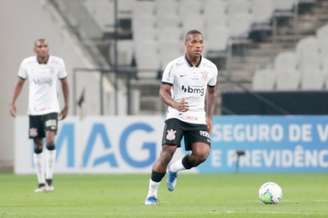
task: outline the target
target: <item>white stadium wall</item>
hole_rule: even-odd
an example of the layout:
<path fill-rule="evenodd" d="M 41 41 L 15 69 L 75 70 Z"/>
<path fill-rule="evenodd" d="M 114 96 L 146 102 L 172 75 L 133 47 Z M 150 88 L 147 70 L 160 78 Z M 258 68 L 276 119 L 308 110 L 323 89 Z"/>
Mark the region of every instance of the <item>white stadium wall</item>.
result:
<path fill-rule="evenodd" d="M 64 23 L 61 19 L 46 1 L 32 0 L 1 0 L 0 3 L 0 58 L 1 71 L 0 90 L 1 94 L 0 103 L 0 113 L 1 119 L 0 130 L 0 168 L 9 167 L 13 166 L 14 134 L 14 121 L 9 115 L 8 110 L 17 76 L 18 67 L 21 60 L 26 57 L 33 55 L 33 43 L 35 39 L 40 37 L 48 39 L 51 54 L 64 58 L 67 70 L 70 76 L 74 67 L 93 67 L 92 63 L 88 57 L 81 48 L 78 42 L 67 30 Z M 27 107 L 27 85 L 25 85 L 23 93 L 18 100 L 17 104 L 18 110 L 18 114 L 25 114 Z M 90 110 L 86 109 L 87 114 L 98 114 L 98 102 L 92 102 Z M 96 97 L 99 93 L 89 93 L 92 100 L 96 101 L 100 99 Z M 97 81 L 93 78 L 89 78 L 88 81 Z M 69 80 L 72 83 L 71 77 Z M 98 88 L 93 90 L 99 90 Z"/>

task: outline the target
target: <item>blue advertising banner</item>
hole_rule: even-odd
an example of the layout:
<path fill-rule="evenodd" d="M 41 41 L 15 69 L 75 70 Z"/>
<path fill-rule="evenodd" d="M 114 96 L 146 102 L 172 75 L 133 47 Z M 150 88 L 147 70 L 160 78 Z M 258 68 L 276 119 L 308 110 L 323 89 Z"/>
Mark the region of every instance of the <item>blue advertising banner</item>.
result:
<path fill-rule="evenodd" d="M 212 142 L 212 148 L 209 159 L 192 171 L 202 173 L 233 172 L 237 169 L 241 172 L 328 172 L 328 116 L 216 116 L 213 121 Z M 76 117 L 71 117 L 60 123 L 60 127 L 56 139 L 57 156 L 56 173 L 149 173 L 161 150 L 161 141 L 163 130 L 163 118 L 159 116 L 136 116 L 134 117 L 87 117 L 82 120 Z M 33 147 L 32 142 L 27 138 L 28 128 L 28 117 L 17 117 L 16 121 L 15 148 L 15 173 L 20 174 L 34 173 L 34 168 L 32 159 Z M 178 149 L 175 160 L 183 155 L 186 151 Z M 237 151 L 243 151 L 244 155 L 238 158 Z"/>
<path fill-rule="evenodd" d="M 198 172 L 233 172 L 237 170 L 241 172 L 328 172 L 328 116 L 223 116 L 214 118 L 212 137 L 212 151 L 210 156 L 207 161 L 198 168 Z M 238 157 L 237 152 L 239 150 L 245 152 L 243 156 Z"/>
<path fill-rule="evenodd" d="M 89 116 L 82 119 L 75 117 L 70 117 L 60 123 L 56 139 L 56 160 L 55 173 L 149 173 L 153 164 L 158 156 L 161 148 L 161 140 L 163 128 L 163 119 L 158 116 L 124 116 L 102 117 L 98 116 L 94 117 Z M 16 122 L 15 151 L 15 172 L 18 174 L 30 174 L 34 172 L 33 159 L 33 142 L 28 139 L 28 117 L 17 117 L 15 121 Z M 45 151 L 42 154 L 44 160 Z"/>

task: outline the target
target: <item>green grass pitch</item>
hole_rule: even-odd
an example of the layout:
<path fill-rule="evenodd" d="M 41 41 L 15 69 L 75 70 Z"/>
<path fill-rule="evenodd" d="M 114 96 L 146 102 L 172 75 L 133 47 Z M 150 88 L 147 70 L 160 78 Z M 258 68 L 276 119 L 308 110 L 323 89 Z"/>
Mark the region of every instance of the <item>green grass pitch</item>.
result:
<path fill-rule="evenodd" d="M 35 176 L 17 176 L 10 174 L 0 174 L 0 218 L 14 217 L 25 218 L 49 218 L 56 217 L 63 218 L 86 217 L 90 218 L 105 217 L 143 217 L 188 217 L 259 218 L 271 218 L 275 217 L 294 218 L 306 217 L 311 218 L 319 217 L 328 218 L 328 174 L 184 174 L 179 177 L 176 191 L 171 193 L 166 190 L 166 185 L 163 180 L 159 194 L 160 200 L 160 205 L 146 208 L 143 204 L 148 184 L 148 175 L 58 175 L 55 179 L 55 193 L 34 193 L 35 181 Z M 264 205 L 259 203 L 257 193 L 259 185 L 267 181 L 274 181 L 282 186 L 284 194 L 282 203 L 276 205 Z"/>

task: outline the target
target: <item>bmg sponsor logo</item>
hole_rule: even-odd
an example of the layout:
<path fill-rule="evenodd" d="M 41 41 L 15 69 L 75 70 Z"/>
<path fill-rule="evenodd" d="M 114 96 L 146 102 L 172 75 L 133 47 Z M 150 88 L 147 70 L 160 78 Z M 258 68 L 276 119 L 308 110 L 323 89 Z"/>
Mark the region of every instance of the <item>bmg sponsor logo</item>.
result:
<path fill-rule="evenodd" d="M 187 86 L 182 85 L 181 90 L 182 88 L 182 91 L 186 93 L 199 94 L 200 96 L 204 96 L 205 90 L 204 88 L 199 88 L 195 87 Z"/>

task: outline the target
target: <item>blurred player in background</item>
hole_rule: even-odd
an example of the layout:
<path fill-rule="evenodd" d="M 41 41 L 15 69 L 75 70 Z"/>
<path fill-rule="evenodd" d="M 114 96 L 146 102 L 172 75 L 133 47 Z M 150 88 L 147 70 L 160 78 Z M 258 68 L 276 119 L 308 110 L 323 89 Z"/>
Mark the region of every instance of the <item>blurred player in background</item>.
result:
<path fill-rule="evenodd" d="M 165 123 L 162 142 L 162 150 L 159 158 L 153 166 L 147 196 L 145 200 L 145 205 L 156 205 L 158 202 L 158 189 L 162 179 L 168 170 L 167 187 L 169 191 L 174 191 L 177 179 L 178 171 L 187 170 L 197 166 L 206 160 L 209 154 L 211 141 L 209 133 L 212 126 L 212 115 L 214 110 L 216 95 L 216 88 L 218 69 L 211 61 L 201 56 L 204 47 L 203 34 L 197 30 L 191 30 L 185 34 L 185 55 L 171 61 L 165 68 L 162 78 L 162 83 L 160 87 L 160 95 L 165 104 L 169 107 Z M 180 143 L 184 137 L 185 147 L 187 151 L 191 150 L 191 153 L 167 167 Z"/>
<path fill-rule="evenodd" d="M 10 110 L 11 116 L 16 117 L 16 101 L 22 90 L 25 80 L 29 80 L 29 101 L 28 105 L 29 123 L 29 138 L 33 139 L 34 143 L 34 153 L 33 158 L 37 176 L 38 186 L 35 192 L 54 191 L 53 180 L 53 174 L 56 155 L 55 144 L 55 137 L 58 125 L 58 115 L 61 120 L 67 116 L 68 110 L 68 101 L 69 89 L 67 79 L 67 75 L 64 62 L 61 58 L 49 55 L 48 43 L 46 39 L 37 39 L 34 44 L 34 51 L 36 55 L 24 59 L 21 63 L 18 74 L 18 80 L 15 88 Z M 59 116 L 59 105 L 57 93 L 57 84 L 58 78 L 61 82 L 65 105 Z M 42 153 L 43 149 L 43 139 L 46 138 L 45 142 L 47 150 L 44 164 Z"/>

